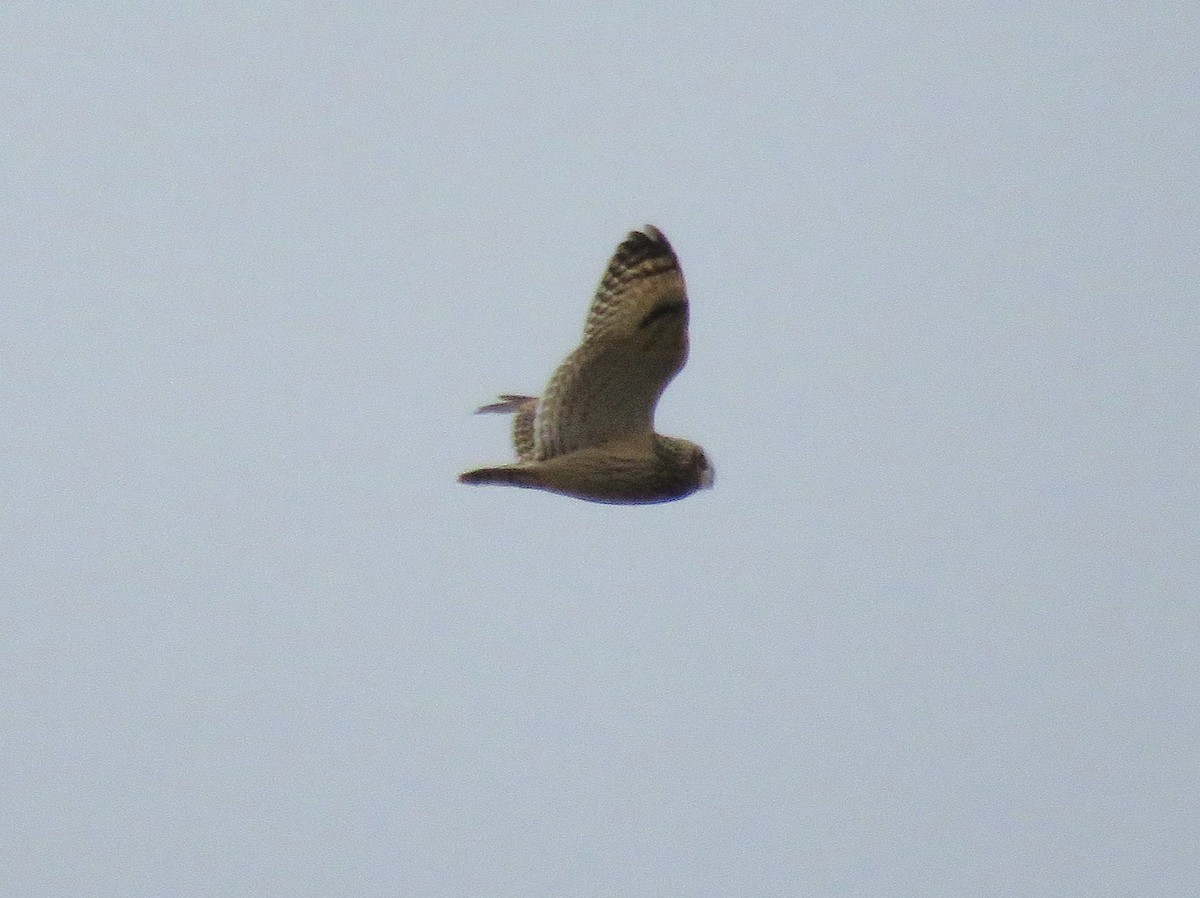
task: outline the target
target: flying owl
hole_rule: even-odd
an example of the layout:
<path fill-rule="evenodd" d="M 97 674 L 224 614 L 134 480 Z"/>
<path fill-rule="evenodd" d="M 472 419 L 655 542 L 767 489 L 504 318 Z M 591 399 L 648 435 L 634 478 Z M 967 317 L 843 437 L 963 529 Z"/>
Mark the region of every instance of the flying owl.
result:
<path fill-rule="evenodd" d="M 654 433 L 654 410 L 659 397 L 686 360 L 688 349 L 688 305 L 680 265 L 665 236 L 650 225 L 629 234 L 611 259 L 588 311 L 582 342 L 553 373 L 542 398 L 514 395 L 500 395 L 500 401 L 477 411 L 515 414 L 512 435 L 518 461 L 512 464 L 479 468 L 460 475 L 460 483 L 497 484 L 544 490 L 591 501 L 615 504 L 657 503 L 682 498 L 713 483 L 714 470 L 701 447 L 689 441 Z"/>

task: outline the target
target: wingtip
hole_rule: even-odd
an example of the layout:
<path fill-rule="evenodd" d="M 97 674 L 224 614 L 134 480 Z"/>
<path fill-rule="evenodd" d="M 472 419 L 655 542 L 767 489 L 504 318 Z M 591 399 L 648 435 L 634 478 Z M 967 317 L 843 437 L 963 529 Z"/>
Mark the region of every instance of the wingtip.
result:
<path fill-rule="evenodd" d="M 523 486 L 528 487 L 538 485 L 537 473 L 528 466 L 516 464 L 480 468 L 465 472 L 458 476 L 457 481 L 462 484 L 475 485 L 489 484 Z"/>
<path fill-rule="evenodd" d="M 641 231 L 631 231 L 627 240 L 633 240 L 635 245 L 642 244 L 637 248 L 644 252 L 648 252 L 652 255 L 674 257 L 674 250 L 666 234 L 662 233 L 654 224 L 643 224 Z"/>
<path fill-rule="evenodd" d="M 639 230 L 630 231 L 623 242 L 618 246 L 614 258 L 625 260 L 632 264 L 643 259 L 662 257 L 674 258 L 675 254 L 671 244 L 661 230 L 651 224 L 646 224 Z"/>
<path fill-rule="evenodd" d="M 476 485 L 489 482 L 487 478 L 487 472 L 491 469 L 481 468 L 464 472 L 458 475 L 457 482 L 461 484 Z"/>

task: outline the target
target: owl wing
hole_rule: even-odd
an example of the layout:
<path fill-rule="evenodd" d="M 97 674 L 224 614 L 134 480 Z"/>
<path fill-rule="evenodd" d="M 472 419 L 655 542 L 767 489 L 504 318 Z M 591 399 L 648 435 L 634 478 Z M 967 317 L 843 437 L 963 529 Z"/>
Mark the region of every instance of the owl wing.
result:
<path fill-rule="evenodd" d="M 536 455 L 541 460 L 621 438 L 652 435 L 654 410 L 660 394 L 686 361 L 688 349 L 688 305 L 683 277 L 676 257 L 664 235 L 651 225 L 642 232 L 631 232 L 612 257 L 590 307 L 585 324 L 583 342 L 556 370 L 538 407 L 535 423 Z"/>

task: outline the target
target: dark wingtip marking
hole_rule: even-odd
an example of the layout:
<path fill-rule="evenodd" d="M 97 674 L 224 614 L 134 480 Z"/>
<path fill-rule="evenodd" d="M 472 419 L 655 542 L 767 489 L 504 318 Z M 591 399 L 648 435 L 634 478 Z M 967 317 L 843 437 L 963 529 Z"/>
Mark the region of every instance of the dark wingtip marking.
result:
<path fill-rule="evenodd" d="M 497 482 L 494 469 L 481 468 L 465 472 L 459 475 L 457 479 L 459 483 L 464 484 L 478 485 Z"/>
<path fill-rule="evenodd" d="M 650 259 L 663 258 L 674 259 L 674 252 L 664 235 L 652 225 L 646 225 L 643 231 L 631 231 L 616 251 L 616 259 L 630 268 Z"/>
<path fill-rule="evenodd" d="M 517 465 L 506 465 L 496 467 L 480 468 L 462 473 L 457 478 L 459 483 L 473 485 L 490 484 L 524 486 L 537 486 L 537 474 L 528 468 Z"/>

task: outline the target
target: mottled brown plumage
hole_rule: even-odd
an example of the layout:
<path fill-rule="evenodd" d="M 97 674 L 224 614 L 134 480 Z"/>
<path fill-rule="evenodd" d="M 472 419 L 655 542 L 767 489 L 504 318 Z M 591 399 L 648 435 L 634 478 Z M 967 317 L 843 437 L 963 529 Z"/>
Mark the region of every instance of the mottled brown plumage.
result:
<path fill-rule="evenodd" d="M 460 475 L 459 482 L 504 484 L 546 490 L 598 502 L 629 504 L 660 502 L 680 498 L 712 484 L 713 470 L 701 448 L 687 441 L 654 433 L 654 410 L 660 394 L 686 361 L 688 308 L 684 282 L 676 257 L 665 237 L 651 225 L 642 232 L 631 232 L 612 257 L 590 307 L 581 344 L 553 374 L 542 398 L 502 394 L 500 402 L 480 408 L 480 412 L 514 413 L 513 438 L 518 460 L 515 464 L 480 468 Z"/>

